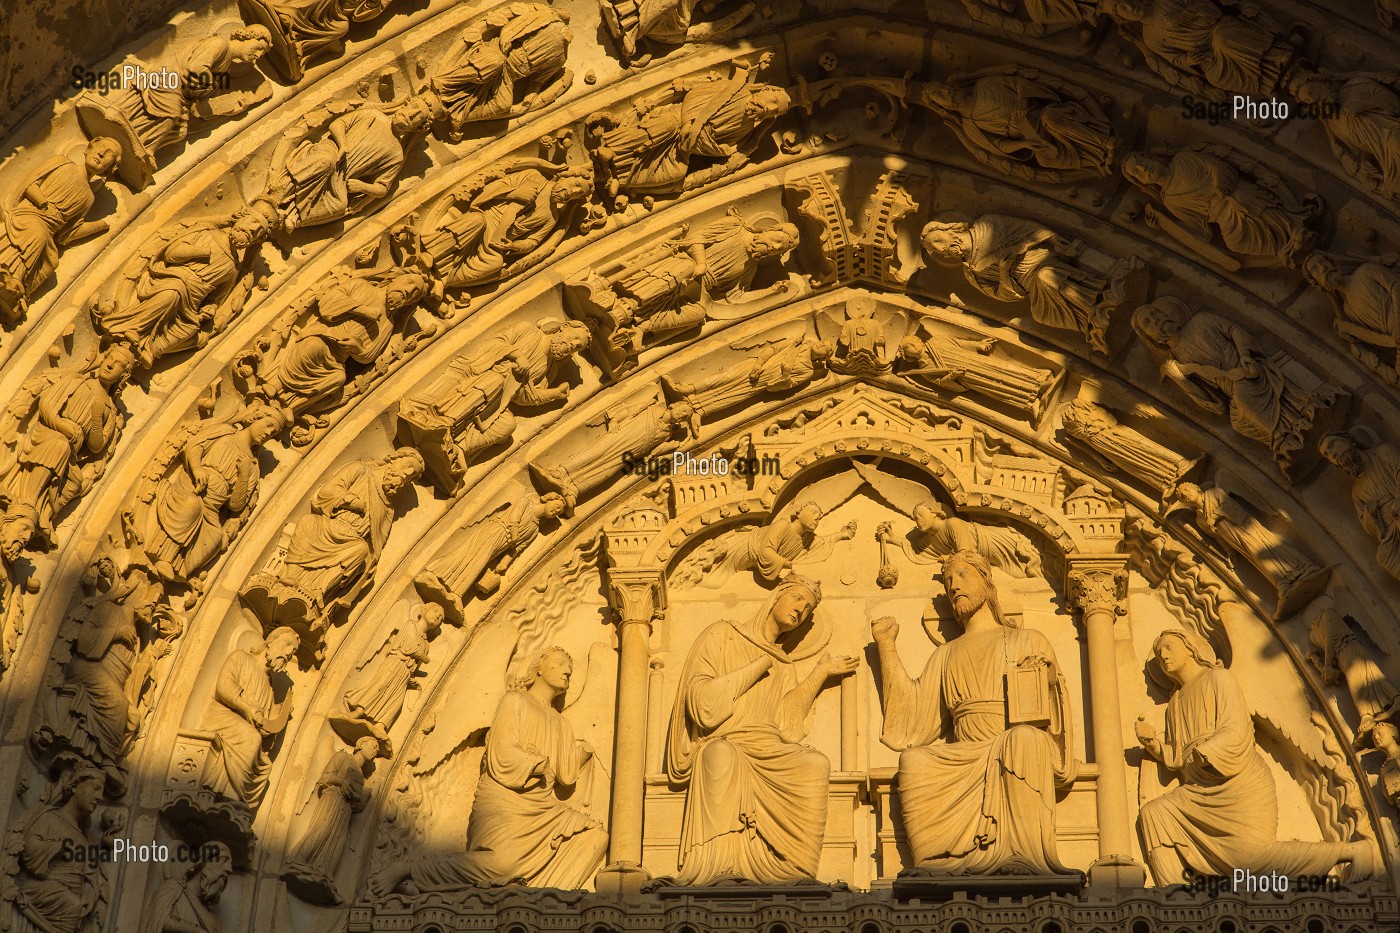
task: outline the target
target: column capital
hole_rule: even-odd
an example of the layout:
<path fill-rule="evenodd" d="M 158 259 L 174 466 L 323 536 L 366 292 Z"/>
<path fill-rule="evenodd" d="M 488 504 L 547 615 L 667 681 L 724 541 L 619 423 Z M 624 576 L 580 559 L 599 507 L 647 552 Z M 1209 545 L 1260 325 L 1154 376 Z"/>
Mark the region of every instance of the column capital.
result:
<path fill-rule="evenodd" d="M 1067 561 L 1065 590 L 1070 605 L 1082 614 L 1100 611 L 1109 611 L 1116 615 L 1126 615 L 1126 603 L 1128 572 L 1125 557 L 1120 559 L 1106 558 L 1079 559 L 1071 558 Z"/>
<path fill-rule="evenodd" d="M 660 571 L 651 569 L 623 569 L 613 568 L 608 571 L 608 598 L 609 604 L 616 616 L 616 623 L 620 629 L 628 624 L 643 623 L 648 626 L 663 613 L 666 603 L 666 597 L 663 577 Z"/>

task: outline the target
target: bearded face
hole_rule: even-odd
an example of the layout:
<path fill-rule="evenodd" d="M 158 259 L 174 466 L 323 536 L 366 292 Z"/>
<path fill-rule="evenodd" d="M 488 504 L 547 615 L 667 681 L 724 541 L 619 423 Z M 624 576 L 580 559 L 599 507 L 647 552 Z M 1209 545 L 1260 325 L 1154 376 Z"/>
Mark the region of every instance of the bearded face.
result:
<path fill-rule="evenodd" d="M 988 601 L 990 594 L 990 585 L 976 567 L 964 561 L 954 561 L 945 570 L 945 587 L 956 616 L 961 623 L 968 620 L 980 610 Z"/>

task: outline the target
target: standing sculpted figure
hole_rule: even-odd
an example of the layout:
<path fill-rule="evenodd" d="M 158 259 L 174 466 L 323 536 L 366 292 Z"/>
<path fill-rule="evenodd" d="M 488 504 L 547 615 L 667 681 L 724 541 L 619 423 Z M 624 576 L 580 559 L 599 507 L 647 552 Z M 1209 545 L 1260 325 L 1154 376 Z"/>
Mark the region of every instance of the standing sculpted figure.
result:
<path fill-rule="evenodd" d="M 1162 737 L 1140 717 L 1135 730 L 1146 752 L 1181 779 L 1176 787 L 1143 805 L 1139 820 L 1149 866 L 1157 885 L 1180 883 L 1186 870 L 1202 875 L 1225 875 L 1237 869 L 1293 875 L 1323 875 L 1342 862 L 1350 862 L 1349 880 L 1363 880 L 1371 874 L 1372 858 L 1369 842 L 1311 842 L 1277 839 L 1278 809 L 1275 782 L 1256 744 L 1249 707 L 1237 680 L 1217 659 L 1205 639 L 1184 629 L 1168 629 L 1155 639 L 1149 673 L 1172 693 L 1166 707 L 1166 731 Z"/>
<path fill-rule="evenodd" d="M 278 204 L 284 230 L 289 233 L 301 228 L 330 223 L 358 215 L 388 195 L 404 166 L 406 145 L 427 130 L 433 116 L 423 101 L 409 98 L 389 113 L 362 106 L 333 119 L 318 140 L 309 139 L 309 126 L 285 136 L 271 156 L 266 195 Z"/>
<path fill-rule="evenodd" d="M 1385 82 L 1369 75 L 1341 76 L 1309 73 L 1293 83 L 1293 91 L 1300 101 L 1315 106 L 1321 112 L 1335 112 L 1335 116 L 1321 121 L 1334 153 L 1346 171 L 1377 192 L 1392 198 L 1400 198 L 1400 96 L 1393 88 L 1398 79 L 1393 75 Z"/>
<path fill-rule="evenodd" d="M 1324 457 L 1353 479 L 1352 500 L 1356 514 L 1365 531 L 1378 541 L 1377 562 L 1391 575 L 1400 580 L 1400 452 L 1391 444 L 1381 443 L 1369 429 L 1357 428 L 1350 434 L 1331 434 L 1321 440 L 1320 450 Z"/>
<path fill-rule="evenodd" d="M 9 417 L 0 422 L 0 443 L 14 448 L 0 463 L 0 501 L 9 534 L 18 540 L 24 527 L 29 529 L 23 540 L 49 540 L 60 512 L 72 501 L 87 492 L 101 478 L 125 419 L 116 402 L 133 368 L 134 356 L 124 344 L 116 344 L 95 354 L 88 363 L 68 368 L 50 370 L 30 379 L 8 409 Z"/>
<path fill-rule="evenodd" d="M 179 226 L 141 266 L 133 281 L 123 282 L 114 298 L 96 303 L 91 310 L 94 322 L 101 331 L 127 343 L 136 350 L 142 367 L 149 368 L 164 355 L 202 347 L 241 311 L 253 287 L 253 261 L 260 245 L 268 239 L 277 223 L 276 210 L 269 201 L 255 200 L 250 206 L 234 215 L 230 221 L 204 221 Z"/>
<path fill-rule="evenodd" d="M 230 654 L 221 667 L 213 696 L 200 722 L 200 730 L 218 735 L 218 742 L 210 750 L 202 782 L 205 789 L 254 811 L 258 808 L 267 789 L 272 761 L 270 747 L 285 728 L 290 718 L 292 702 L 292 687 L 288 685 L 281 701 L 277 701 L 272 677 L 283 672 L 297 650 L 300 638 L 292 628 L 284 626 L 273 629 L 262 643 L 252 650 L 237 649 Z"/>
<path fill-rule="evenodd" d="M 116 170 L 122 147 L 112 138 L 98 137 L 89 141 L 81 164 L 62 156 L 51 159 L 10 192 L 0 209 L 0 322 L 13 324 L 24 318 L 30 300 L 52 276 L 57 267 L 60 247 L 106 232 L 107 221 L 83 221 L 95 202 L 95 192 Z"/>
<path fill-rule="evenodd" d="M 232 856 L 227 846 L 218 842 L 206 843 L 204 858 L 190 864 L 180 877 L 169 879 L 160 885 L 142 912 L 144 919 L 140 933 L 219 933 L 217 908 L 232 870 Z"/>
<path fill-rule="evenodd" d="M 882 743 L 900 752 L 897 780 L 907 836 L 917 867 L 935 875 L 1029 874 L 1034 875 L 1074 875 L 1059 862 L 1055 833 L 1055 790 L 1073 781 L 1079 765 L 1070 752 L 1068 698 L 1051 643 L 1041 632 L 1011 626 L 1002 615 L 988 560 L 974 551 L 959 551 L 944 561 L 943 576 L 947 594 L 963 634 L 936 648 L 919 678 L 910 678 L 896 648 L 898 624 L 891 616 L 875 620 L 870 627 L 879 654 L 884 720 Z"/>
<path fill-rule="evenodd" d="M 1329 297 L 1336 316 L 1333 327 L 1355 347 L 1359 344 L 1378 354 L 1378 367 L 1392 382 L 1400 381 L 1400 303 L 1400 272 L 1395 267 L 1396 257 L 1388 257 L 1386 261 L 1367 260 L 1358 262 L 1349 262 L 1337 255 L 1317 250 L 1304 261 L 1303 272 L 1307 281 Z"/>
<path fill-rule="evenodd" d="M 401 624 L 376 651 L 357 665 L 343 696 L 343 708 L 327 717 L 329 723 L 343 741 L 356 744 L 366 736 L 372 737 L 378 744 L 381 756 L 387 756 L 391 751 L 388 734 L 401 712 L 408 690 L 416 687 L 414 680 L 430 658 L 430 640 L 439 630 L 443 621 L 443 612 L 440 606 L 431 603 L 415 605 L 406 624 Z"/>
<path fill-rule="evenodd" d="M 138 504 L 124 515 L 128 537 L 137 543 L 150 561 L 153 572 L 162 579 L 188 582 L 225 551 L 256 504 L 260 479 L 258 450 L 286 424 L 283 413 L 256 402 L 228 418 L 208 424 L 194 432 L 179 448 L 178 463 L 138 496 Z M 163 471 L 169 462 L 156 464 Z"/>
<path fill-rule="evenodd" d="M 95 768 L 80 766 L 62 775 L 52 789 L 50 798 L 39 803 L 8 829 L 5 840 L 0 895 L 7 903 L 0 906 L 8 914 L 3 919 L 7 933 L 90 933 L 101 928 L 104 891 L 108 880 L 105 866 L 92 864 L 71 856 L 75 850 L 110 843 L 104 831 L 99 838 L 92 820 L 103 794 L 103 774 Z"/>
<path fill-rule="evenodd" d="M 1296 268 L 1317 243 L 1317 233 L 1309 227 L 1322 211 L 1323 203 L 1316 194 L 1295 194 L 1296 186 L 1285 181 L 1268 169 L 1225 147 L 1205 147 L 1177 150 L 1166 160 L 1134 151 L 1124 158 L 1122 168 L 1125 179 L 1161 203 L 1162 210 L 1147 204 L 1142 215 L 1148 224 L 1161 228 L 1180 243 L 1229 272 L 1245 267 L 1285 265 Z"/>
<path fill-rule="evenodd" d="M 667 375 L 660 378 L 670 394 L 685 398 L 704 415 L 718 413 L 772 393 L 789 394 L 825 377 L 834 349 L 831 343 L 804 335 L 798 338 L 784 338 L 770 342 L 757 354 L 740 365 L 693 383 L 683 382 Z"/>
<path fill-rule="evenodd" d="M 337 611 L 350 606 L 372 583 L 376 564 L 395 518 L 393 500 L 399 491 L 423 474 L 423 459 L 414 449 L 400 448 L 379 461 L 355 461 L 347 464 L 318 489 L 310 502 L 311 512 L 298 519 L 281 555 L 249 580 L 240 595 L 267 628 L 285 623 L 305 632 L 305 648 L 319 664 L 323 651 L 322 637 Z"/>
<path fill-rule="evenodd" d="M 513 2 L 492 9 L 463 32 L 437 64 L 429 83 L 418 93 L 434 116 L 434 135 L 446 142 L 460 142 L 470 123 L 509 119 L 542 108 L 555 100 L 572 85 L 572 73 L 565 65 L 572 34 L 568 13 L 535 2 Z"/>
<path fill-rule="evenodd" d="M 578 501 L 596 489 L 616 479 L 625 463 L 643 460 L 650 456 L 664 456 L 697 439 L 700 428 L 699 414 L 689 402 L 680 400 L 667 404 L 658 396 L 635 407 L 605 413 L 600 421 L 591 422 L 588 427 L 607 426 L 604 434 L 593 443 L 569 453 L 540 456 L 527 463 L 532 479 L 542 493 L 556 492 L 566 501 L 563 517 L 571 517 Z"/>
<path fill-rule="evenodd" d="M 791 108 L 791 98 L 782 88 L 757 82 L 756 76 L 772 59 L 767 52 L 754 67 L 737 65 L 728 79 L 712 73 L 700 77 L 676 79 L 669 88 L 634 103 L 634 113 L 624 118 L 601 113 L 588 117 L 586 142 L 595 160 L 599 185 L 620 211 L 626 202 L 620 195 L 635 197 L 676 193 L 703 185 L 743 167 L 775 119 Z M 696 159 L 709 160 L 708 168 L 692 163 Z"/>
<path fill-rule="evenodd" d="M 152 182 L 159 151 L 185 139 L 192 118 L 228 117 L 240 114 L 271 94 L 240 91 L 221 99 L 222 81 L 251 71 L 272 45 L 271 33 L 261 25 L 234 29 L 228 37 L 215 34 L 186 46 L 158 67 L 143 66 L 147 72 L 166 71 L 176 77 L 174 82 L 151 81 L 145 86 L 125 86 L 109 98 L 90 91 L 80 95 L 75 107 L 80 124 L 89 137 L 109 136 L 120 143 L 123 151 L 118 171 L 124 183 L 139 192 Z"/>
<path fill-rule="evenodd" d="M 986 214 L 972 222 L 956 219 L 929 222 L 922 231 L 922 246 L 929 255 L 945 262 L 961 263 L 966 279 L 986 296 L 1002 302 L 1029 301 L 1032 319 L 1048 327 L 1079 332 L 1094 350 L 1107 354 L 1111 314 L 1140 287 L 1142 264 L 1138 258 L 1108 264 L 1078 241 L 1070 241 L 1034 221 L 1008 215 Z"/>
<path fill-rule="evenodd" d="M 916 101 L 939 115 L 978 160 L 1020 176 L 1052 181 L 1109 175 L 1112 171 L 1119 143 L 1111 121 L 1099 103 L 1084 90 L 1045 74 L 1018 66 L 1012 68 L 1000 67 L 917 85 Z"/>
<path fill-rule="evenodd" d="M 1168 354 L 1161 371 L 1200 407 L 1217 414 L 1228 414 L 1232 427 L 1242 436 L 1268 445 L 1280 469 L 1286 474 L 1320 415 L 1333 407 L 1344 409 L 1349 398 L 1342 389 L 1321 380 L 1282 351 L 1266 355 L 1254 336 L 1243 328 L 1211 312 L 1194 312 L 1181 299 L 1167 296 L 1135 310 L 1132 325 L 1146 344 Z"/>
<path fill-rule="evenodd" d="M 232 872 L 232 854 L 222 842 L 204 843 L 204 857 L 190 864 L 180 877 L 162 882 L 140 914 L 146 919 L 141 927 L 141 933 L 218 933 L 218 904 Z"/>
<path fill-rule="evenodd" d="M 1202 458 L 1189 459 L 1182 456 L 1133 429 L 1123 425 L 1111 411 L 1091 401 L 1080 398 L 1067 403 L 1061 412 L 1065 433 L 1089 447 L 1090 455 L 1099 465 L 1110 470 L 1120 470 L 1153 487 L 1165 496 L 1171 494 L 1179 483 L 1200 463 Z"/>
<path fill-rule="evenodd" d="M 467 851 L 461 856 L 401 860 L 368 878 L 371 894 L 382 898 L 397 889 L 410 893 L 459 890 L 488 885 L 522 884 L 539 888 L 578 889 L 586 885 L 600 864 L 609 838 L 602 825 L 573 801 L 590 799 L 595 753 L 587 741 L 577 738 L 558 707 L 571 682 L 573 659 L 561 648 L 546 649 L 502 698 L 488 732 L 482 770 L 467 829 Z"/>
<path fill-rule="evenodd" d="M 526 158 L 509 160 L 474 175 L 448 195 L 441 210 L 429 216 L 420 227 L 421 248 L 435 275 L 449 287 L 468 287 L 509 279 L 548 257 L 568 233 L 574 217 L 592 193 L 593 173 L 591 165 L 573 165 Z"/>
<path fill-rule="evenodd" d="M 693 24 L 694 10 L 699 5 L 707 13 L 714 5 L 699 4 L 697 0 L 598 0 L 603 23 L 619 45 L 623 60 L 633 67 L 639 67 L 649 62 L 655 53 L 655 46 L 712 41 L 723 38 L 752 15 L 756 5 L 751 2 L 743 2 L 716 22 Z"/>
<path fill-rule="evenodd" d="M 282 876 L 290 891 L 298 897 L 311 903 L 337 905 L 345 902 L 334 882 L 334 875 L 346 849 L 351 820 L 368 805 L 371 795 L 364 783 L 380 750 L 380 741 L 368 736 L 357 740 L 352 753 L 341 749 L 333 753 L 318 779 L 312 795 L 296 819 L 304 828 L 282 870 Z"/>
<path fill-rule="evenodd" d="M 1058 380 L 1054 371 L 1026 366 L 1003 356 L 992 356 L 999 342 L 994 338 L 972 339 L 924 330 L 925 336 L 907 336 L 898 344 L 897 357 L 904 367 L 897 371 L 901 376 L 933 385 L 951 393 L 973 392 L 991 400 L 1025 412 L 1036 418 L 1042 414 L 1052 389 Z"/>
<path fill-rule="evenodd" d="M 1270 99 L 1286 86 L 1285 81 L 1295 65 L 1296 52 L 1276 22 L 1257 8 L 1222 4 L 1212 0 L 1101 0 L 1100 12 L 1115 20 L 1125 38 L 1139 46 L 1149 67 L 1171 84 L 1197 94 L 1223 100 L 1229 93 Z"/>
<path fill-rule="evenodd" d="M 563 372 L 577 354 L 590 344 L 588 329 L 581 323 L 547 319 L 537 322 L 520 322 L 481 341 L 472 354 L 455 359 L 427 388 L 408 395 L 399 406 L 400 438 L 423 453 L 430 477 L 448 492 L 460 491 L 468 467 L 481 452 L 510 440 L 518 423 L 511 408 L 536 408 L 567 400 L 570 389 Z"/>
<path fill-rule="evenodd" d="M 319 61 L 337 56 L 343 52 L 345 39 L 353 23 L 372 20 L 383 14 L 394 0 L 239 0 L 239 8 L 245 23 L 252 27 L 260 24 L 270 32 L 272 43 L 269 58 L 280 72 L 291 82 L 300 82 L 306 68 Z"/>
<path fill-rule="evenodd" d="M 706 628 L 694 642 L 682 671 L 667 740 L 667 774 L 672 783 L 686 786 L 685 812 L 680 832 L 679 883 L 706 884 L 737 878 L 770 885 L 813 878 L 818 868 L 827 812 L 830 763 L 822 753 L 800 743 L 810 727 L 812 706 L 820 692 L 832 681 L 855 672 L 857 659 L 823 653 L 809 673 L 799 677 L 798 664 L 824 648 L 827 640 L 813 627 L 813 614 L 821 599 L 820 584 L 793 574 L 772 593 L 756 617 L 745 622 L 719 621 Z"/>
<path fill-rule="evenodd" d="M 1195 511 L 1198 523 L 1203 531 L 1246 560 L 1274 585 L 1278 595 L 1277 618 L 1283 618 L 1310 601 L 1327 582 L 1329 571 L 1317 565 L 1291 546 L 1279 535 L 1250 515 L 1239 499 L 1217 486 L 1200 487 L 1193 483 L 1181 483 L 1176 490 L 1176 500 Z"/>
<path fill-rule="evenodd" d="M 726 217 L 706 225 L 692 235 L 685 231 L 621 261 L 616 267 L 603 270 L 589 268 L 564 286 L 571 313 L 587 322 L 605 344 L 613 375 L 633 366 L 644 345 L 667 338 L 701 325 L 713 316 L 732 319 L 761 310 L 752 302 L 787 291 L 789 284 L 786 278 L 763 290 L 749 290 L 762 264 L 777 259 L 797 246 L 800 234 L 793 224 L 781 223 L 761 227 L 747 222 L 732 208 Z"/>
<path fill-rule="evenodd" d="M 557 493 L 548 493 L 533 501 L 523 501 L 512 507 L 501 507 L 485 519 L 462 530 L 451 547 L 435 558 L 414 579 L 415 588 L 422 598 L 435 604 L 454 625 L 465 623 L 465 604 L 474 595 L 487 596 L 498 590 L 503 575 L 518 556 L 537 539 L 544 523 L 557 520 L 565 512 L 565 499 Z"/>

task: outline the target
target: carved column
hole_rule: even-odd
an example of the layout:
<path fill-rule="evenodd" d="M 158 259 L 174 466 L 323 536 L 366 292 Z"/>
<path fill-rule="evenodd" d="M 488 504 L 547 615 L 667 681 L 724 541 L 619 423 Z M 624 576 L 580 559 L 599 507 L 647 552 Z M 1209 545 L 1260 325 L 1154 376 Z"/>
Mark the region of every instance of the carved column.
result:
<path fill-rule="evenodd" d="M 664 584 L 659 569 L 625 569 L 614 567 L 608 571 L 609 600 L 617 619 L 619 656 L 614 739 L 613 783 L 610 825 L 609 863 L 598 875 L 599 892 L 622 893 L 638 888 L 649 876 L 641 866 L 647 745 L 645 719 L 649 706 L 650 656 L 649 641 L 652 620 L 664 610 Z"/>
<path fill-rule="evenodd" d="M 1126 763 L 1122 750 L 1125 746 L 1120 706 L 1117 655 L 1113 628 L 1116 616 L 1126 614 L 1126 557 L 1081 559 L 1069 558 L 1066 591 L 1083 624 L 1088 648 L 1088 671 L 1092 709 L 1091 726 L 1098 769 L 1097 810 L 1099 833 L 1099 858 L 1090 866 L 1089 881 L 1094 886 L 1143 887 L 1146 879 L 1144 867 L 1131 857 L 1131 825 L 1128 805 Z"/>

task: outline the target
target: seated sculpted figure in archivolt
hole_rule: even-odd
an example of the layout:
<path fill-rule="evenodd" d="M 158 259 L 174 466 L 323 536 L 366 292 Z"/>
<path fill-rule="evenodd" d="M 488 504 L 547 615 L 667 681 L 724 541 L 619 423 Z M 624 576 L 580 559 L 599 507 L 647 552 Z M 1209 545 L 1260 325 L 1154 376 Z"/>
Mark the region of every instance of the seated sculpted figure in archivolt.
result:
<path fill-rule="evenodd" d="M 1051 644 L 1042 632 L 1013 626 L 1002 613 L 988 560 L 978 553 L 964 549 L 944 562 L 944 584 L 963 634 L 936 648 L 918 679 L 909 678 L 895 646 L 898 624 L 891 616 L 875 620 L 871 625 L 880 660 L 884 722 L 882 742 L 900 753 L 897 781 L 906 832 L 917 867 L 933 875 L 1007 874 L 1074 877 L 1058 860 L 1054 820 L 1056 789 L 1073 781 L 1079 764 L 1071 755 L 1066 691 Z"/>
<path fill-rule="evenodd" d="M 686 660 L 670 725 L 666 760 L 671 781 L 688 787 L 681 831 L 678 883 L 707 884 L 741 879 L 769 885 L 813 879 L 818 869 L 828 805 L 829 760 L 820 752 L 800 742 L 810 730 L 814 700 L 828 683 L 855 672 L 857 659 L 825 653 L 803 678 L 797 672 L 800 662 L 823 650 L 830 631 L 811 623 L 821 597 L 819 584 L 794 574 L 776 588 L 758 615 L 747 622 L 716 621 L 699 635 Z"/>

